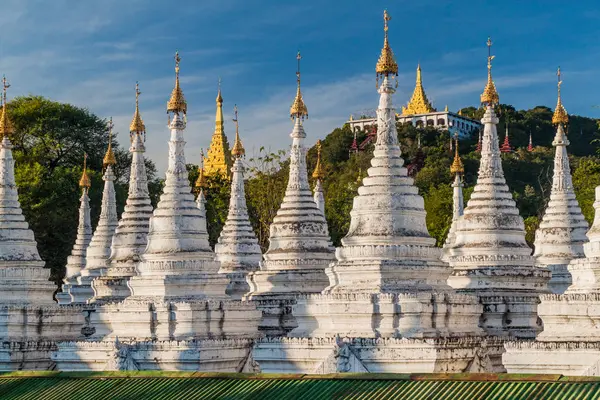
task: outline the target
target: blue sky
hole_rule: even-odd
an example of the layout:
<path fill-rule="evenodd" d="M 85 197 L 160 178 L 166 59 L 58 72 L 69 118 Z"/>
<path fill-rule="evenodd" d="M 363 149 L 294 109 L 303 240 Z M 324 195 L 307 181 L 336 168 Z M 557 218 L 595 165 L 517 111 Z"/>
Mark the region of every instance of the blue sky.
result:
<path fill-rule="evenodd" d="M 202 1 L 112 0 L 2 0 L 0 19 L 0 73 L 5 73 L 12 85 L 9 96 L 36 94 L 86 107 L 102 117 L 113 116 L 121 144 L 128 146 L 128 125 L 133 114 L 135 81 L 141 81 L 141 111 L 148 130 L 147 151 L 161 172 L 165 172 L 167 131 L 165 105 L 173 84 L 173 52 L 180 50 L 182 87 L 188 101 L 187 160 L 196 163 L 200 148 L 208 146 L 213 129 L 217 79 L 221 75 L 228 134 L 232 142 L 233 124 L 230 120 L 234 103 L 239 107 L 240 133 L 250 155 L 262 145 L 275 149 L 288 148 L 292 124 L 287 113 L 295 92 L 296 50 L 302 51 L 303 92 L 311 118 L 304 124 L 311 144 L 347 120 L 350 113 L 377 107 L 374 68 L 382 43 L 382 12 L 385 7 L 391 15 L 390 42 L 400 67 L 397 107 L 408 100 L 413 89 L 416 64 L 421 62 L 425 89 L 438 110 L 447 104 L 451 110 L 477 103 L 486 79 L 486 39 L 489 34 L 494 42 L 494 76 L 501 100 L 521 108 L 555 104 L 555 68 L 560 65 L 563 72 L 563 101 L 569 113 L 600 117 L 599 99 L 600 73 L 600 10 L 595 1 L 564 2 L 507 0 L 500 2 L 427 0 L 413 1 L 305 1 L 299 2 L 222 0 Z"/>

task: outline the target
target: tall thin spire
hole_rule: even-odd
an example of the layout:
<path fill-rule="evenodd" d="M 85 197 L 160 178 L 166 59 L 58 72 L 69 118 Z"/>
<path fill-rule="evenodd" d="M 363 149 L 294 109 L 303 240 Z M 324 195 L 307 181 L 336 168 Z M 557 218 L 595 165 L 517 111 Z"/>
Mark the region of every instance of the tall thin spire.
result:
<path fill-rule="evenodd" d="M 103 159 L 103 167 L 105 168 L 110 165 L 112 165 L 111 166 L 116 164 L 116 159 L 114 153 L 112 149 L 112 142 L 113 128 L 114 126 L 113 121 L 111 116 L 108 123 L 109 135 L 108 146 L 107 150 Z"/>
<path fill-rule="evenodd" d="M 182 91 L 180 87 L 179 75 L 180 69 L 180 63 L 181 59 L 177 51 L 174 58 L 175 60 L 175 67 L 176 77 L 175 86 L 172 91 L 171 96 L 167 104 L 167 112 L 172 112 L 176 114 L 186 114 L 187 110 L 187 104 Z"/>
<path fill-rule="evenodd" d="M 501 147 L 500 146 L 500 151 L 503 153 L 507 153 L 512 152 L 512 148 L 510 144 L 509 137 L 509 127 L 508 118 L 506 121 L 505 135 L 503 143 Z"/>
<path fill-rule="evenodd" d="M 84 153 L 84 158 L 83 169 L 81 177 L 79 181 L 79 187 L 85 190 L 89 189 L 91 185 L 91 181 L 88 174 L 87 169 L 87 157 L 88 157 L 87 153 Z"/>
<path fill-rule="evenodd" d="M 2 83 L 3 88 L 2 101 L 2 113 L 0 117 L 0 133 L 1 137 L 8 136 L 14 132 L 14 128 L 10 119 L 8 115 L 7 108 L 7 90 L 10 86 L 6 79 L 6 76 L 3 76 Z"/>
<path fill-rule="evenodd" d="M 421 70 L 420 63 L 417 68 L 416 81 L 414 90 L 411 98 L 409 102 L 406 107 L 402 106 L 402 115 L 424 114 L 436 111 L 432 106 L 428 99 L 426 95 L 422 83 Z"/>
<path fill-rule="evenodd" d="M 557 74 L 558 81 L 557 86 L 557 103 L 552 119 L 552 123 L 556 125 L 562 124 L 567 125 L 569 121 L 568 114 L 562 103 L 561 96 L 561 86 L 562 84 L 560 67 L 558 67 Z"/>
<path fill-rule="evenodd" d="M 197 194 L 199 194 L 206 186 L 205 160 L 204 152 L 201 148 L 200 155 L 200 160 L 198 168 L 198 177 L 195 182 L 194 185 L 194 189 Z"/>
<path fill-rule="evenodd" d="M 499 96 L 492 78 L 492 60 L 496 57 L 491 54 L 491 49 L 492 43 L 491 38 L 488 37 L 487 43 L 488 51 L 487 63 L 488 75 L 487 82 L 483 92 L 480 98 L 482 104 L 494 106 L 499 104 Z"/>
<path fill-rule="evenodd" d="M 557 124 L 556 134 L 552 143 L 555 148 L 554 167 L 550 198 L 543 217 L 535 234 L 535 250 L 534 255 L 537 265 L 548 267 L 553 273 L 548 286 L 553 293 L 563 293 L 573 281 L 568 266 L 572 259 L 583 257 L 588 225 L 582 214 L 579 204 L 575 196 L 567 151 L 569 143 L 563 125 L 568 122 L 568 116 L 561 102 L 560 85 L 560 68 L 558 74 L 558 101 L 553 119 L 553 123 Z"/>
<path fill-rule="evenodd" d="M 350 154 L 355 154 L 359 152 L 359 149 L 357 139 L 357 130 L 354 130 L 353 135 L 353 140 L 350 149 Z"/>
<path fill-rule="evenodd" d="M 290 109 L 290 116 L 293 120 L 294 118 L 301 119 L 308 118 L 308 112 L 301 93 L 301 82 L 300 65 L 301 55 L 298 50 L 297 57 L 297 70 L 296 74 L 297 78 L 297 92 L 293 103 Z"/>
<path fill-rule="evenodd" d="M 534 150 L 533 144 L 532 141 L 532 135 L 531 130 L 529 136 L 529 141 L 528 145 L 527 150 L 528 151 L 530 152 Z"/>
<path fill-rule="evenodd" d="M 223 105 L 223 98 L 221 92 L 221 79 L 219 76 L 218 83 L 218 91 L 216 99 L 216 104 L 215 127 L 207 153 L 204 165 L 206 175 L 219 174 L 227 178 L 230 176 L 232 163 L 229 145 L 224 128 Z"/>
<path fill-rule="evenodd" d="M 246 202 L 244 184 L 244 175 L 245 169 L 242 162 L 244 151 L 239 133 L 238 109 L 235 105 L 233 121 L 236 125 L 236 138 L 232 153 L 234 157 L 232 169 L 231 193 L 227 218 L 215 248 L 215 252 L 221 264 L 219 274 L 225 274 L 229 279 L 229 283 L 225 292 L 234 299 L 241 299 L 250 289 L 246 277 L 249 272 L 256 271 L 262 258 L 262 253 L 255 234 L 250 223 Z"/>
<path fill-rule="evenodd" d="M 325 202 L 322 184 L 325 174 L 323 170 L 321 159 L 321 153 L 322 149 L 321 140 L 318 140 L 316 145 L 317 149 L 317 160 L 315 168 L 311 176 L 316 180 L 315 184 L 314 193 L 313 197 L 319 209 L 324 213 L 325 209 Z"/>
<path fill-rule="evenodd" d="M 87 153 L 84 154 L 83 170 L 79 185 L 82 190 L 80 199 L 79 220 L 76 239 L 71 252 L 67 259 L 66 270 L 65 277 L 61 286 L 61 292 L 56 294 L 56 299 L 60 305 L 65 305 L 70 304 L 73 300 L 70 293 L 73 286 L 77 284 L 77 278 L 86 265 L 86 255 L 88 247 L 92 237 L 92 230 L 88 192 L 91 185 L 90 179 L 87 173 Z"/>
<path fill-rule="evenodd" d="M 132 121 L 130 125 L 130 134 L 131 132 L 130 138 L 132 142 L 134 133 L 140 134 L 145 133 L 145 126 L 141 117 L 139 109 L 139 96 L 141 95 L 141 91 L 139 89 L 139 84 L 140 83 L 136 82 L 135 92 L 136 96 L 136 105 L 134 115 Z"/>
<path fill-rule="evenodd" d="M 232 149 L 232 156 L 237 159 L 245 155 L 245 150 L 242 144 L 239 134 L 238 111 L 237 105 L 234 105 L 234 115 L 233 122 L 235 123 L 236 129 L 236 134 L 233 148 Z"/>
<path fill-rule="evenodd" d="M 379 79 L 386 77 L 394 76 L 398 76 L 398 66 L 395 60 L 393 52 L 389 44 L 388 37 L 388 22 L 392 19 L 387 12 L 387 10 L 384 10 L 383 18 L 384 22 L 384 44 L 380 56 L 376 65 L 376 69 L 377 85 L 378 86 Z"/>
<path fill-rule="evenodd" d="M 464 166 L 459 154 L 459 148 L 458 139 L 456 136 L 455 141 L 455 153 L 453 162 L 450 168 L 450 172 L 455 175 L 454 181 L 452 185 L 453 189 L 453 210 L 452 221 L 444 246 L 442 260 L 447 261 L 448 260 L 449 250 L 454 244 L 456 239 L 456 232 L 459 218 L 464 214 L 463 184 L 462 177 L 464 173 Z"/>

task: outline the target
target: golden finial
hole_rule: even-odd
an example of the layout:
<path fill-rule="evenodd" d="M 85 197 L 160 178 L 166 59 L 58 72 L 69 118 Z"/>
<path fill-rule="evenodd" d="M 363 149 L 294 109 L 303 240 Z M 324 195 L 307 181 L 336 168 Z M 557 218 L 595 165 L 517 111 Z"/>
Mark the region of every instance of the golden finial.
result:
<path fill-rule="evenodd" d="M 206 181 L 204 169 L 204 154 L 203 149 L 201 149 L 200 158 L 200 163 L 198 169 L 199 174 L 197 179 L 194 185 L 195 188 L 198 193 L 203 189 L 204 189 L 206 185 Z"/>
<path fill-rule="evenodd" d="M 109 132 L 109 138 L 107 151 L 103 159 L 103 167 L 105 168 L 110 165 L 115 165 L 116 163 L 116 159 L 112 149 L 112 140 L 113 126 L 114 128 L 112 117 L 111 117 L 108 124 Z"/>
<path fill-rule="evenodd" d="M 381 51 L 380 56 L 376 65 L 376 72 L 377 80 L 386 76 L 393 75 L 398 76 L 398 66 L 395 60 L 392 49 L 389 45 L 388 38 L 388 22 L 392 19 L 387 12 L 387 10 L 384 10 L 384 45 Z"/>
<path fill-rule="evenodd" d="M 176 79 L 175 86 L 171 94 L 171 96 L 167 104 L 167 112 L 180 113 L 186 114 L 187 110 L 187 104 L 184 97 L 183 93 L 180 87 L 179 76 L 179 72 L 180 68 L 179 66 L 181 59 L 178 52 L 176 52 L 175 59 L 175 65 Z"/>
<path fill-rule="evenodd" d="M 0 117 L 0 135 L 3 137 L 8 136 L 13 133 L 14 133 L 14 129 L 12 123 L 9 118 L 7 110 L 7 89 L 11 86 L 7 81 L 4 75 L 2 81 L 3 86 L 2 105 L 2 113 Z"/>
<path fill-rule="evenodd" d="M 223 103 L 223 99 L 221 93 L 221 77 L 219 77 L 218 80 L 218 94 L 216 100 L 217 103 Z"/>
<path fill-rule="evenodd" d="M 81 177 L 79 181 L 79 187 L 82 188 L 89 189 L 91 185 L 91 181 L 87 172 L 87 153 L 84 153 L 84 160 L 83 171 Z"/>
<path fill-rule="evenodd" d="M 455 156 L 452 164 L 450 168 L 451 173 L 454 174 L 463 174 L 464 172 L 464 166 L 462 161 L 459 155 L 458 140 L 458 138 L 455 138 Z"/>
<path fill-rule="evenodd" d="M 487 65 L 488 71 L 488 77 L 486 85 L 483 93 L 480 98 L 482 104 L 490 105 L 493 106 L 499 104 L 499 96 L 492 78 L 492 72 L 491 74 L 492 66 L 492 60 L 496 57 L 491 54 L 491 49 L 492 43 L 491 38 L 488 37 L 487 43 L 488 49 Z"/>
<path fill-rule="evenodd" d="M 562 84 L 560 66 L 557 71 L 557 75 L 558 79 L 557 88 L 558 96 L 557 103 L 552 119 L 552 123 L 556 125 L 562 124 L 566 125 L 569 121 L 568 113 L 562 104 L 561 97 L 561 86 Z"/>
<path fill-rule="evenodd" d="M 296 96 L 292 105 L 290 109 L 290 115 L 291 119 L 297 118 L 301 119 L 308 118 L 308 113 L 307 108 L 303 100 L 301 92 L 300 65 L 301 55 L 298 50 L 297 57 L 297 63 L 298 63 L 296 75 L 297 75 L 297 91 Z"/>
<path fill-rule="evenodd" d="M 322 180 L 325 176 L 322 166 L 321 159 L 321 153 L 322 149 L 321 140 L 318 140 L 316 145 L 317 149 L 317 162 L 313 174 L 312 172 L 312 176 L 315 180 L 316 179 Z"/>
<path fill-rule="evenodd" d="M 234 105 L 234 116 L 233 120 L 235 124 L 236 128 L 236 134 L 234 144 L 231 153 L 235 158 L 239 158 L 243 156 L 245 154 L 245 150 L 240 139 L 239 134 L 238 114 L 238 110 L 237 105 Z"/>
<path fill-rule="evenodd" d="M 136 96 L 136 106 L 134 115 L 132 121 L 130 125 L 130 133 L 141 133 L 145 132 L 145 126 L 139 112 L 139 97 L 141 93 L 139 89 L 139 84 L 137 81 L 135 90 Z"/>

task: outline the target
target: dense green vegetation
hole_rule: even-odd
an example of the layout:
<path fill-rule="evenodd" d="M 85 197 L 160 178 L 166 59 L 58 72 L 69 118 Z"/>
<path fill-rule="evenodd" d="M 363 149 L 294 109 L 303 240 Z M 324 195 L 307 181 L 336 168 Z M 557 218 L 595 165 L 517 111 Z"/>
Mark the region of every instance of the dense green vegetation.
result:
<path fill-rule="evenodd" d="M 16 162 L 16 176 L 22 206 L 27 219 L 35 233 L 41 256 L 52 270 L 52 279 L 58 283 L 64 273 L 64 266 L 76 236 L 79 190 L 77 184 L 81 171 L 84 151 L 88 156 L 92 187 L 90 192 L 93 226 L 98 220 L 103 183 L 101 165 L 108 142 L 107 122 L 87 110 L 39 97 L 19 97 L 9 103 L 9 111 L 17 132 L 12 137 Z M 499 135 L 502 141 L 507 121 L 510 127 L 510 141 L 516 151 L 502 156 L 505 176 L 525 222 L 528 242 L 533 243 L 534 234 L 548 199 L 552 176 L 554 150 L 551 145 L 555 130 L 551 123 L 552 112 L 547 106 L 518 111 L 506 104 L 499 107 L 500 116 Z M 406 166 L 424 159 L 423 167 L 415 174 L 415 182 L 425 202 L 428 230 L 441 246 L 449 229 L 452 211 L 452 177 L 449 170 L 453 154 L 450 150 L 450 133 L 429 128 L 421 129 L 399 124 L 397 129 Z M 338 246 L 349 226 L 352 201 L 370 165 L 373 145 L 369 145 L 360 153 L 350 155 L 349 150 L 353 137 L 349 127 L 337 128 L 322 140 L 322 158 L 326 175 L 324 185 L 327 217 L 332 241 Z M 246 185 L 247 202 L 252 223 L 264 251 L 268 248 L 269 227 L 283 197 L 287 181 L 288 167 L 286 150 L 270 153 L 261 148 L 258 154 L 248 156 L 245 160 L 248 170 Z M 572 115 L 569 126 L 569 150 L 575 190 L 585 216 L 591 222 L 593 215 L 594 188 L 600 184 L 600 160 L 596 154 L 596 140 L 600 138 L 597 120 Z M 208 176 L 205 191 L 210 242 L 214 245 L 226 219 L 229 199 L 229 182 L 221 176 Z M 460 141 L 460 153 L 465 165 L 465 201 L 469 198 L 477 177 L 479 154 L 475 152 L 477 133 Z M 122 212 L 126 197 L 130 155 L 114 141 L 113 146 L 118 163 L 115 170 L 118 212 Z M 151 194 L 154 205 L 158 200 L 162 186 L 152 162 L 147 161 Z M 483 110 L 470 107 L 462 110 L 463 115 L 480 118 Z M 316 147 L 308 150 L 309 172 L 315 167 Z M 197 179 L 197 166 L 190 164 L 188 168 L 191 184 Z M 526 149 L 531 131 L 535 148 L 531 153 Z M 366 132 L 359 132 L 359 143 L 367 137 Z M 418 149 L 418 137 L 423 147 Z"/>

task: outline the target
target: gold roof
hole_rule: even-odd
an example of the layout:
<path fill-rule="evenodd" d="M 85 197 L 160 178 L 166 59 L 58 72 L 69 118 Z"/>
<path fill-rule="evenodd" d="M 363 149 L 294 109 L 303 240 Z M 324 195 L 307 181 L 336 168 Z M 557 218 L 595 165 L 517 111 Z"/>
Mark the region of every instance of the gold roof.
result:
<path fill-rule="evenodd" d="M 180 69 L 179 64 L 181 60 L 177 51 L 175 57 L 176 67 L 175 65 L 176 79 L 175 86 L 171 94 L 171 96 L 167 104 L 167 112 L 181 113 L 186 114 L 187 110 L 187 104 L 184 97 L 183 93 L 180 87 L 179 76 L 179 71 Z"/>
<path fill-rule="evenodd" d="M 206 181 L 204 169 L 204 154 L 202 148 L 201 151 L 201 155 L 199 169 L 198 167 L 199 174 L 194 186 L 197 192 L 198 192 L 206 186 Z"/>
<path fill-rule="evenodd" d="M 136 82 L 136 106 L 134 115 L 132 121 L 130 125 L 130 132 L 135 133 L 140 133 L 145 132 L 145 126 L 141 117 L 139 110 L 139 96 L 141 93 L 139 89 L 139 83 Z"/>
<path fill-rule="evenodd" d="M 79 181 L 79 187 L 82 188 L 90 188 L 91 184 L 91 181 L 87 172 L 87 153 L 84 153 L 84 162 L 83 171 L 81 177 Z"/>
<path fill-rule="evenodd" d="M 380 56 L 376 65 L 376 72 L 377 76 L 398 75 L 398 66 L 395 60 L 393 52 L 389 45 L 388 38 L 388 22 L 391 18 L 385 9 L 384 14 L 384 44 Z"/>
<path fill-rule="evenodd" d="M 322 165 L 321 160 L 321 153 L 322 149 L 321 140 L 317 140 L 317 162 L 314 170 L 312 174 L 312 177 L 316 179 L 320 179 L 322 180 L 325 176 Z"/>
<path fill-rule="evenodd" d="M 413 94 L 409 102 L 406 107 L 402 106 L 402 115 L 424 114 L 436 111 L 428 100 L 422 85 L 422 80 L 420 63 L 417 68 L 416 81 L 415 90 L 414 88 Z"/>
<path fill-rule="evenodd" d="M 561 77 L 560 66 L 557 71 L 558 81 L 557 88 L 558 92 L 558 96 L 557 103 L 552 119 L 552 123 L 556 125 L 561 124 L 568 124 L 569 120 L 568 114 L 562 103 L 561 98 L 561 86 L 562 82 Z"/>
<path fill-rule="evenodd" d="M 297 53 L 298 66 L 297 73 L 296 72 L 297 78 L 297 92 L 293 103 L 290 109 L 290 116 L 293 120 L 294 117 L 304 119 L 302 118 L 308 117 L 308 112 L 301 93 L 300 67 L 300 63 L 301 57 L 300 52 Z"/>
<path fill-rule="evenodd" d="M 496 57 L 491 55 L 491 50 L 492 42 L 489 37 L 487 42 L 488 50 L 488 59 L 487 63 L 488 73 L 488 77 L 486 85 L 482 94 L 480 98 L 482 104 L 496 105 L 499 104 L 499 96 L 492 78 L 492 72 L 491 74 L 492 65 L 491 61 Z"/>
<path fill-rule="evenodd" d="M 234 117 L 233 121 L 235 122 L 236 128 L 236 134 L 234 144 L 232 149 L 231 152 L 234 157 L 238 158 L 242 157 L 245 153 L 245 150 L 243 146 L 239 136 L 238 113 L 237 105 L 235 105 L 234 108 Z"/>
<path fill-rule="evenodd" d="M 458 152 L 458 139 L 455 139 L 455 156 L 452 164 L 450 168 L 451 173 L 454 174 L 463 174 L 464 172 L 464 166 Z"/>
<path fill-rule="evenodd" d="M 2 113 L 0 117 L 0 133 L 1 137 L 8 136 L 14 132 L 14 128 L 12 123 L 8 115 L 7 108 L 7 90 L 10 86 L 7 81 L 5 75 L 2 80 L 3 87 L 2 104 Z"/>
<path fill-rule="evenodd" d="M 116 163 L 116 159 L 114 153 L 112 149 L 112 133 L 113 125 L 112 116 L 109 121 L 108 128 L 109 126 L 109 139 L 108 146 L 107 150 L 103 159 L 103 167 L 106 167 L 105 168 L 109 165 L 115 165 Z"/>

